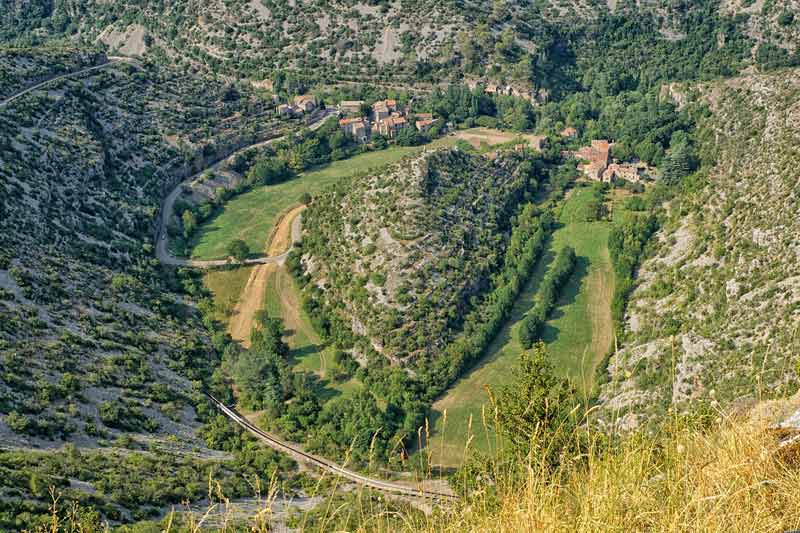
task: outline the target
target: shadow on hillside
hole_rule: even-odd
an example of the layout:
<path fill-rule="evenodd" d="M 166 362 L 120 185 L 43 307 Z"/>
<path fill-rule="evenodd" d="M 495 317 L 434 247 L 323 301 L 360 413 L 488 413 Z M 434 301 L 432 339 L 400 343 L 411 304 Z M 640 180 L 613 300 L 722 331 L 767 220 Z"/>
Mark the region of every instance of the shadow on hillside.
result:
<path fill-rule="evenodd" d="M 460 375 L 454 384 L 461 380 L 469 377 L 493 361 L 502 353 L 501 349 L 512 341 L 514 327 L 535 305 L 539 287 L 556 254 L 552 247 L 552 238 L 548 236 L 543 253 L 535 265 L 533 274 L 518 296 L 508 316 L 500 330 L 477 361 Z"/>

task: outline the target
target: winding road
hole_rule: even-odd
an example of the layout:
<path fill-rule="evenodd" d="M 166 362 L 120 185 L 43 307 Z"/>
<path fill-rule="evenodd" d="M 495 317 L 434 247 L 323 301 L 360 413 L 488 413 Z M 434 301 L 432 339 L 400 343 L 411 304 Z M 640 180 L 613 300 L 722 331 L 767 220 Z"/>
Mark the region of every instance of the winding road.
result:
<path fill-rule="evenodd" d="M 50 77 L 38 83 L 16 93 L 1 101 L 0 102 L 0 107 L 4 107 L 27 94 L 40 89 L 49 84 L 62 79 L 78 76 L 90 72 L 105 68 L 116 63 L 123 62 L 136 63 L 134 59 L 116 56 L 108 56 L 106 62 L 79 70 Z"/>
<path fill-rule="evenodd" d="M 168 224 L 173 215 L 174 205 L 184 186 L 192 184 L 207 172 L 216 170 L 223 163 L 238 154 L 251 149 L 277 142 L 286 138 L 288 134 L 245 146 L 234 151 L 219 161 L 207 167 L 178 184 L 165 198 L 161 210 L 156 247 L 156 256 L 161 263 L 173 266 L 185 266 L 199 268 L 210 268 L 232 264 L 272 264 L 280 265 L 285 262 L 288 252 L 275 256 L 269 256 L 247 259 L 243 263 L 239 263 L 231 259 L 211 260 L 197 260 L 176 258 L 169 251 L 167 230 Z M 307 126 L 313 131 L 320 128 L 330 117 L 336 114 L 335 109 L 328 109 L 317 119 Z M 301 233 L 300 220 L 298 215 L 292 228 L 292 243 L 299 241 Z"/>
<path fill-rule="evenodd" d="M 386 493 L 419 498 L 443 501 L 454 501 L 458 499 L 455 495 L 442 492 L 429 490 L 404 484 L 371 478 L 342 467 L 337 464 L 320 457 L 304 452 L 295 446 L 285 442 L 253 425 L 246 418 L 211 395 L 206 393 L 207 398 L 220 412 L 264 443 L 277 451 L 288 454 L 296 460 L 319 468 L 334 475 L 347 479 L 355 483 Z"/>
<path fill-rule="evenodd" d="M 454 495 L 372 478 L 347 469 L 331 461 L 306 453 L 297 447 L 285 442 L 255 426 L 237 412 L 207 393 L 210 402 L 227 417 L 251 433 L 268 446 L 280 452 L 288 454 L 295 459 L 356 483 L 386 493 L 416 498 L 443 501 L 452 501 L 458 499 Z M 243 151 L 275 142 L 285 138 L 288 134 L 243 147 L 178 184 L 164 200 L 159 218 L 158 237 L 156 245 L 156 256 L 162 262 L 169 265 L 205 268 L 230 264 L 230 260 L 199 261 L 176 258 L 169 253 L 166 228 L 173 212 L 175 202 L 185 184 L 194 182 L 207 171 L 216 169 L 222 162 Z M 0 101 L 0 107 L 4 107 L 18 99 L 55 81 L 102 69 L 119 62 L 136 62 L 128 58 L 109 56 L 107 62 L 80 70 L 51 77 L 22 90 Z M 283 264 L 289 253 L 285 252 L 279 255 L 249 259 L 244 264 Z M 291 244 L 301 239 L 301 213 L 294 216 L 291 225 Z M 335 114 L 335 110 L 329 109 L 323 111 L 322 116 L 307 126 L 314 131 L 322 126 L 327 119 Z"/>

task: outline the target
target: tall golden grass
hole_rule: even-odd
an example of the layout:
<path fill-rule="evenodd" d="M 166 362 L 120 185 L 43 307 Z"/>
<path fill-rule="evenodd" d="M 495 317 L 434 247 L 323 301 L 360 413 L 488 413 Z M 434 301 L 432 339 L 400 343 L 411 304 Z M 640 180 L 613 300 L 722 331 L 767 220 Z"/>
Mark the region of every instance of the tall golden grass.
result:
<path fill-rule="evenodd" d="M 529 460 L 519 474 L 498 474 L 496 486 L 476 495 L 449 515 L 434 516 L 420 531 L 441 532 L 487 531 L 498 532 L 554 531 L 774 532 L 800 529 L 800 451 L 796 445 L 782 446 L 775 434 L 762 425 L 721 417 L 713 428 L 704 430 L 677 421 L 664 433 L 654 436 L 632 435 L 612 446 L 591 444 L 586 454 L 553 470 Z M 495 489 L 497 494 L 496 500 L 490 496 Z"/>
<path fill-rule="evenodd" d="M 330 493 L 322 504 L 322 519 L 307 521 L 300 515 L 296 525 L 300 531 L 454 532 L 537 532 L 541 531 L 632 532 L 780 532 L 800 529 L 800 442 L 787 445 L 762 423 L 722 416 L 705 428 L 675 419 L 659 434 L 634 434 L 610 445 L 602 436 L 584 448 L 585 452 L 553 468 L 530 458 L 520 461 L 487 461 L 477 466 L 478 488 L 458 503 L 436 508 L 426 514 L 411 510 L 401 511 L 376 503 L 365 494 L 342 504 Z M 210 530 L 272 532 L 269 502 L 275 495 L 271 490 L 262 511 L 253 516 L 245 530 L 231 522 L 216 523 Z M 163 531 L 208 531 L 209 522 L 196 514 L 163 521 Z M 81 528 L 72 528 L 55 513 L 52 525 L 39 531 L 89 531 Z M 349 529 L 338 529 L 344 515 L 357 525 Z"/>

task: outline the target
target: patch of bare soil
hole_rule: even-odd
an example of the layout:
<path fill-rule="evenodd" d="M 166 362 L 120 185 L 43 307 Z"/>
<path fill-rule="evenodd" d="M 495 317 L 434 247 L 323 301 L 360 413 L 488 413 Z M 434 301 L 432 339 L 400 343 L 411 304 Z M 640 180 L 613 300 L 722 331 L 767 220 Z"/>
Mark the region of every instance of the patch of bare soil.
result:
<path fill-rule="evenodd" d="M 295 219 L 306 207 L 305 205 L 299 205 L 289 210 L 280 220 L 273 231 L 266 251 L 268 256 L 273 256 L 280 255 L 288 251 L 292 244 L 292 225 Z"/>
<path fill-rule="evenodd" d="M 484 144 L 491 146 L 507 143 L 516 137 L 512 134 L 487 128 L 483 128 L 464 131 L 456 133 L 456 137 L 466 141 L 474 147 L 479 148 Z"/>
<path fill-rule="evenodd" d="M 253 326 L 255 314 L 263 308 L 266 284 L 269 277 L 279 270 L 288 275 L 285 268 L 270 264 L 262 264 L 254 268 L 246 284 L 234 309 L 228 328 L 229 333 L 234 340 L 241 343 L 243 347 L 250 348 L 250 336 Z M 292 226 L 296 217 L 306 208 L 304 204 L 291 209 L 279 222 L 274 230 L 266 251 L 269 256 L 280 255 L 288 250 L 292 242 Z M 301 324 L 299 313 L 299 304 L 294 301 L 297 324 Z M 284 317 L 287 328 L 298 331 L 295 326 Z M 285 307 L 282 300 L 282 307 Z"/>
<path fill-rule="evenodd" d="M 253 269 L 249 278 L 234 309 L 228 328 L 229 333 L 234 340 L 241 343 L 244 348 L 250 348 L 250 334 L 252 330 L 255 315 L 263 306 L 264 289 L 269 275 L 277 267 L 273 264 L 256 265 Z"/>
<path fill-rule="evenodd" d="M 542 136 L 528 134 L 522 135 L 490 128 L 473 128 L 473 129 L 457 132 L 455 135 L 456 138 L 464 140 L 477 149 L 481 148 L 483 145 L 492 146 L 508 143 L 516 139 L 520 139 L 524 142 L 528 142 L 533 147 L 538 149 L 540 143 L 544 137 Z"/>
<path fill-rule="evenodd" d="M 131 24 L 122 31 L 118 31 L 114 26 L 110 26 L 100 34 L 97 41 L 101 41 L 112 49 L 116 49 L 119 54 L 126 56 L 133 56 L 140 57 L 144 55 L 147 49 L 145 42 L 146 29 L 142 26 L 137 24 Z"/>

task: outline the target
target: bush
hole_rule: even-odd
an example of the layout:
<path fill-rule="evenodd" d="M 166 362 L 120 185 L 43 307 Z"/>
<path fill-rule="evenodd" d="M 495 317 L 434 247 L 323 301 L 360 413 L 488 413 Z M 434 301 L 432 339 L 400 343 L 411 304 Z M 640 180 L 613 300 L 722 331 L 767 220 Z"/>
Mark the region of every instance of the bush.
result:
<path fill-rule="evenodd" d="M 228 250 L 229 255 L 238 261 L 242 262 L 246 260 L 250 253 L 250 249 L 246 242 L 241 239 L 237 239 L 228 244 Z"/>

